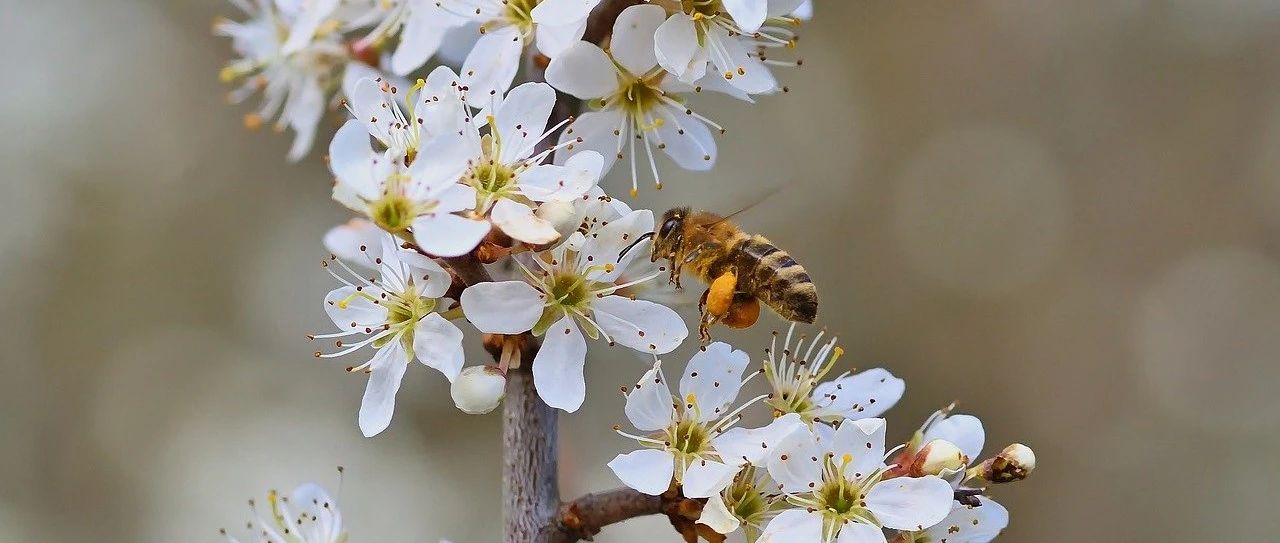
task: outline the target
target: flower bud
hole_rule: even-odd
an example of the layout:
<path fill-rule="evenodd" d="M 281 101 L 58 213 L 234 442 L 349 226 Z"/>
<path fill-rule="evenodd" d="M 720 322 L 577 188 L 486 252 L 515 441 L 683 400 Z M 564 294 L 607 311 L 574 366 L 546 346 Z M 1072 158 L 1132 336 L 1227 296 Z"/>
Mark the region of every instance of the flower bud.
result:
<path fill-rule="evenodd" d="M 463 369 L 458 377 L 451 386 L 451 395 L 457 407 L 464 412 L 470 414 L 485 414 L 491 412 L 499 405 L 505 394 L 505 376 L 498 368 L 490 366 L 472 366 Z"/>
<path fill-rule="evenodd" d="M 550 200 L 541 203 L 535 213 L 537 217 L 549 222 L 560 235 L 562 240 L 578 229 L 581 220 L 573 202 Z"/>
<path fill-rule="evenodd" d="M 1005 483 L 1023 480 L 1035 469 L 1035 455 L 1029 447 L 1016 443 L 1005 447 L 998 455 L 983 462 L 978 469 L 978 475 L 983 479 L 991 483 Z"/>
<path fill-rule="evenodd" d="M 968 465 L 969 459 L 956 445 L 948 441 L 940 439 L 935 439 L 926 444 L 914 458 L 910 470 L 912 476 L 937 475 L 942 475 L 949 472 L 953 474 L 963 469 Z"/>

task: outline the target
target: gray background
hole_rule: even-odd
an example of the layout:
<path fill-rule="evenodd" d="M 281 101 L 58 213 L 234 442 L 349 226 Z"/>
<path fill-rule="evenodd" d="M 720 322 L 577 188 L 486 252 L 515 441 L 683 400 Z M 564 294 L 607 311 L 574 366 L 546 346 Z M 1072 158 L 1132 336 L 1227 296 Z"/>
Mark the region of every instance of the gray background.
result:
<path fill-rule="evenodd" d="M 786 189 L 740 219 L 805 262 L 822 292 L 822 324 L 840 334 L 853 364 L 884 364 L 908 381 L 907 396 L 889 416 L 893 437 L 903 438 L 932 410 L 955 398 L 987 422 L 991 449 L 1018 439 L 1036 448 L 1041 464 L 1031 481 L 997 492 L 1012 511 L 1011 542 L 1269 540 L 1280 530 L 1276 384 L 1280 373 L 1280 53 L 1280 4 L 1262 0 L 873 2 L 828 0 L 802 32 L 803 68 L 779 72 L 792 91 L 752 107 L 701 95 L 696 103 L 728 127 L 714 173 L 698 175 L 669 170 L 664 191 L 644 190 L 635 205 L 660 209 L 681 203 L 728 211 L 775 185 Z M 246 497 L 311 479 L 335 485 L 334 465 L 348 466 L 342 499 L 354 541 L 494 541 L 497 533 L 498 417 L 465 417 L 452 408 L 444 381 L 419 367 L 409 372 L 392 428 L 374 440 L 360 438 L 354 419 L 364 381 L 313 357 L 304 333 L 328 330 L 319 299 L 334 284 L 319 266 L 322 232 L 348 215 L 328 198 L 329 177 L 318 152 L 296 167 L 284 162 L 289 136 L 245 132 L 216 75 L 230 48 L 208 32 L 212 17 L 236 12 L 217 1 L 1 1 L 0 6 L 0 119 L 0 326 L 0 541 L 216 541 L 216 528 L 241 524 Z M 566 494 L 615 486 L 604 462 L 631 445 L 608 430 L 623 419 L 616 386 L 635 380 L 644 364 L 624 351 L 599 348 L 589 357 L 589 399 L 581 413 L 563 418 Z M 599 541 L 648 540 L 666 521 L 650 518 L 607 531 Z M 755 330 L 723 337 L 756 353 L 779 322 L 770 316 Z M 625 195 L 622 178 L 605 185 Z"/>

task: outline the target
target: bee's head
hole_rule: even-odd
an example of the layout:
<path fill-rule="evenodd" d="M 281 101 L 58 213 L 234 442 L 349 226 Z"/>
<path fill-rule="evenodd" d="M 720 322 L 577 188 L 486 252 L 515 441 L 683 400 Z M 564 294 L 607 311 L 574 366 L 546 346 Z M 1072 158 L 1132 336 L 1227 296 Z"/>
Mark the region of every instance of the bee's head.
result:
<path fill-rule="evenodd" d="M 683 240 L 684 223 L 690 212 L 690 208 L 682 207 L 668 210 L 663 215 L 654 235 L 651 256 L 651 262 L 663 258 L 672 258 Z"/>

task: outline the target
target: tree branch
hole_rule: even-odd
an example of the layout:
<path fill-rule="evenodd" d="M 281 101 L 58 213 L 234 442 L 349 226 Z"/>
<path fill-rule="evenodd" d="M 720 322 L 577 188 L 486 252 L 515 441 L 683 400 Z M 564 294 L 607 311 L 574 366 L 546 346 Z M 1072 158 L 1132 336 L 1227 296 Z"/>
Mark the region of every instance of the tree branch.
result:
<path fill-rule="evenodd" d="M 571 543 L 583 540 L 590 541 L 603 527 L 637 517 L 658 514 L 663 511 L 663 498 L 659 496 L 650 496 L 628 488 L 621 488 L 605 492 L 588 494 L 562 506 L 554 524 L 550 527 L 553 532 L 548 539 L 548 543 Z"/>

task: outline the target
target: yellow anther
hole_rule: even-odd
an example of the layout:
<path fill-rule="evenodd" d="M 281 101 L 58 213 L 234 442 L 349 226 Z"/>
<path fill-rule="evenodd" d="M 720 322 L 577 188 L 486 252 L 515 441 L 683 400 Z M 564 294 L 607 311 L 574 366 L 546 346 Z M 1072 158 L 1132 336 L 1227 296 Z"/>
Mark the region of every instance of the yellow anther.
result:
<path fill-rule="evenodd" d="M 638 196 L 638 191 L 636 188 L 632 188 L 631 190 L 630 188 L 630 196 L 634 198 Z"/>
<path fill-rule="evenodd" d="M 219 79 L 224 83 L 228 83 L 233 81 L 239 77 L 238 71 L 234 68 L 230 66 L 226 66 L 219 71 Z"/>
<path fill-rule="evenodd" d="M 852 454 L 846 453 L 842 456 L 842 465 L 848 464 L 852 462 L 853 458 Z"/>
<path fill-rule="evenodd" d="M 606 273 L 612 273 L 615 269 L 616 268 L 614 264 L 610 263 L 605 263 L 604 265 L 604 269 Z"/>
<path fill-rule="evenodd" d="M 696 395 L 692 393 L 689 393 L 686 397 L 686 403 L 691 404 L 696 404 Z"/>
<path fill-rule="evenodd" d="M 832 350 L 832 362 L 834 362 L 844 355 L 844 348 L 837 346 Z"/>
<path fill-rule="evenodd" d="M 243 123 L 246 128 L 250 130 L 258 130 L 262 125 L 263 121 L 260 115 L 253 113 L 248 113 L 243 116 Z"/>

